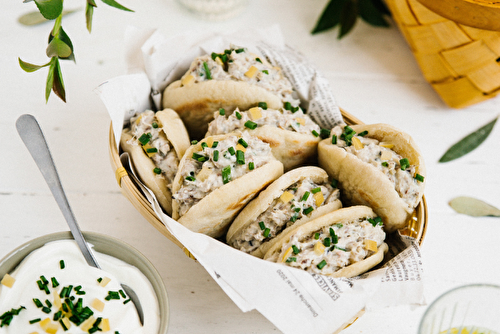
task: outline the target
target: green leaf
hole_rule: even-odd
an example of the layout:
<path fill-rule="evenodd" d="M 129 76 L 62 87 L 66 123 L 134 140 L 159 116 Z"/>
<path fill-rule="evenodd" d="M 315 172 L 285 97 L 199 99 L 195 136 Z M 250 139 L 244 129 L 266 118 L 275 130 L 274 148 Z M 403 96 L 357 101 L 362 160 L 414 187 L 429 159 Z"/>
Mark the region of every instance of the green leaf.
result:
<path fill-rule="evenodd" d="M 54 77 L 52 89 L 57 96 L 63 101 L 66 102 L 65 93 L 65 89 L 63 80 L 62 75 L 60 64 L 58 59 L 56 59 L 55 64 Z"/>
<path fill-rule="evenodd" d="M 128 8 L 123 6 L 114 0 L 102 0 L 102 2 L 108 5 L 116 8 L 121 10 L 133 12 L 134 11 Z"/>
<path fill-rule="evenodd" d="M 71 48 L 71 52 L 70 56 L 66 57 L 59 56 L 59 59 L 64 59 L 71 60 L 75 61 L 73 45 L 71 40 L 62 27 L 59 30 L 59 39 Z M 54 38 L 54 36 L 52 34 L 49 34 L 49 40 L 48 38 L 49 45 Z"/>
<path fill-rule="evenodd" d="M 374 26 L 384 27 L 388 27 L 389 23 L 385 19 L 382 12 L 375 6 L 372 0 L 359 0 L 358 4 L 359 6 L 359 14 L 362 19 L 368 23 Z"/>
<path fill-rule="evenodd" d="M 348 0 L 330 0 L 330 1 L 325 8 L 311 33 L 314 34 L 333 28 L 340 23 L 341 15 L 342 10 L 345 4 Z"/>
<path fill-rule="evenodd" d="M 62 13 L 63 7 L 63 0 L 35 0 L 35 2 L 40 12 L 43 16 L 45 18 L 48 20 L 52 20 L 57 18 Z"/>
<path fill-rule="evenodd" d="M 91 34 L 92 26 L 92 21 L 94 8 L 95 7 L 88 3 L 87 2 L 86 11 L 86 21 L 87 29 Z"/>
<path fill-rule="evenodd" d="M 94 0 L 87 0 L 87 4 L 93 6 L 93 7 L 97 7 L 97 6 Z"/>
<path fill-rule="evenodd" d="M 37 65 L 25 62 L 18 58 L 19 63 L 21 68 L 25 71 L 30 73 L 38 70 L 49 65 L 50 65 L 50 60 L 47 64 L 41 65 Z"/>
<path fill-rule="evenodd" d="M 385 15 L 391 16 L 391 13 L 385 3 L 384 0 L 371 0 L 373 4 L 378 10 L 380 12 Z"/>
<path fill-rule="evenodd" d="M 32 26 L 40 24 L 47 22 L 49 22 L 49 20 L 45 19 L 42 14 L 38 11 L 34 11 L 22 15 L 18 18 L 18 22 L 23 25 L 28 26 Z M 61 15 L 64 16 L 75 12 L 79 10 L 80 9 L 73 9 L 71 10 L 64 10 Z"/>
<path fill-rule="evenodd" d="M 47 48 L 46 53 L 48 57 L 57 57 L 66 58 L 70 56 L 72 52 L 72 51 L 69 45 L 68 45 L 59 38 L 58 37 L 54 37 L 50 42 Z"/>
<path fill-rule="evenodd" d="M 451 200 L 449 204 L 455 211 L 459 213 L 464 214 L 475 217 L 487 216 L 491 216 L 500 217 L 500 209 L 497 208 L 485 202 L 475 198 L 463 196 L 461 197 L 457 197 Z"/>
<path fill-rule="evenodd" d="M 490 134 L 498 118 L 498 115 L 494 120 L 479 129 L 468 135 L 450 147 L 440 159 L 439 162 L 448 162 L 463 156 L 477 148 Z"/>
<path fill-rule="evenodd" d="M 55 57 L 53 57 L 50 62 L 50 65 L 46 83 L 46 87 L 45 92 L 46 103 L 47 103 L 53 86 L 54 80 L 55 65 L 57 58 Z"/>
<path fill-rule="evenodd" d="M 341 13 L 340 28 L 339 33 L 337 38 L 340 39 L 350 32 L 354 26 L 356 22 L 358 14 L 358 10 L 355 3 L 351 0 L 345 3 Z"/>

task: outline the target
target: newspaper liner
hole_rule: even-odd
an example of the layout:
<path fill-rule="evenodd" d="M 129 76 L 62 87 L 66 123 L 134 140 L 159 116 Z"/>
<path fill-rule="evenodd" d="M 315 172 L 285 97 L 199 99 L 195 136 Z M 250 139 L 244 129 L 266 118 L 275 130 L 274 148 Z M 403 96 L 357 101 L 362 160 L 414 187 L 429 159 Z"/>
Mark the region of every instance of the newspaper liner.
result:
<path fill-rule="evenodd" d="M 313 332 L 317 334 L 338 333 L 366 309 L 405 304 L 423 305 L 422 260 L 418 243 L 412 238 L 396 234 L 388 235 L 389 252 L 384 263 L 367 273 L 351 279 L 325 277 L 256 258 L 205 235 L 192 232 L 163 213 L 157 202 L 150 201 L 155 212 L 171 234 L 188 249 L 238 307 L 244 312 L 256 309 L 284 333 L 298 333 Z M 328 81 L 298 52 L 285 44 L 278 25 L 263 29 L 250 29 L 230 34 L 191 32 L 167 38 L 153 30 L 141 30 L 131 27 L 127 28 L 125 39 L 127 60 L 130 74 L 107 80 L 96 89 L 111 116 L 116 143 L 120 141 L 122 127 L 135 113 L 150 109 L 160 110 L 161 93 L 169 83 L 181 77 L 187 70 L 194 57 L 214 51 L 221 52 L 231 44 L 247 47 L 251 51 L 265 57 L 271 63 L 281 67 L 292 83 L 303 106 L 314 121 L 324 128 L 331 128 L 342 121 L 342 116 L 333 96 Z"/>

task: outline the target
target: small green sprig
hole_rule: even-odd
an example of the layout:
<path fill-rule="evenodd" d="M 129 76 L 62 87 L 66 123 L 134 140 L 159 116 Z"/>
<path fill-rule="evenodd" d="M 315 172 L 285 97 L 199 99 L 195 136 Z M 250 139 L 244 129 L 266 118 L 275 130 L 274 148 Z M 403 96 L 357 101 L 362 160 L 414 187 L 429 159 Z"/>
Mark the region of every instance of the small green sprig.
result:
<path fill-rule="evenodd" d="M 324 9 L 311 33 L 314 34 L 339 26 L 338 39 L 340 39 L 352 30 L 357 20 L 358 16 L 368 23 L 374 26 L 384 27 L 388 27 L 389 25 L 384 16 L 391 14 L 382 0 L 330 0 Z"/>
<path fill-rule="evenodd" d="M 20 66 L 26 72 L 34 72 L 45 67 L 49 68 L 46 82 L 45 97 L 47 103 L 52 90 L 62 101 L 66 102 L 66 96 L 60 63 L 60 60 L 71 60 L 75 62 L 74 48 L 70 38 L 62 27 L 62 18 L 65 13 L 63 10 L 63 0 L 25 0 L 22 2 L 26 3 L 34 1 L 41 15 L 47 20 L 54 20 L 54 25 L 49 35 L 48 41 L 48 45 L 46 49 L 46 54 L 50 59 L 46 64 L 38 65 L 26 62 L 18 58 Z M 92 29 L 92 21 L 94 9 L 97 6 L 94 0 L 86 0 L 86 13 L 85 11 L 87 29 L 90 33 Z M 100 0 L 105 4 L 118 9 L 126 11 L 134 11 L 125 7 L 113 0 Z"/>

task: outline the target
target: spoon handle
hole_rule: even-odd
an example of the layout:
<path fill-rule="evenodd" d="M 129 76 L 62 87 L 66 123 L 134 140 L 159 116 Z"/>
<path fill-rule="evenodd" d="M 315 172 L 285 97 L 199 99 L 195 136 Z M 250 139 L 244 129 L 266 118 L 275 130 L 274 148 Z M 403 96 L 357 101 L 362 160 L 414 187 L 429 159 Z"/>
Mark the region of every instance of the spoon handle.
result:
<path fill-rule="evenodd" d="M 45 138 L 39 125 L 34 116 L 25 114 L 18 118 L 16 122 L 16 127 L 19 134 L 46 181 L 53 195 L 69 226 L 71 232 L 74 238 L 82 252 L 85 259 L 90 266 L 100 268 L 96 260 L 84 239 L 67 199 Z"/>

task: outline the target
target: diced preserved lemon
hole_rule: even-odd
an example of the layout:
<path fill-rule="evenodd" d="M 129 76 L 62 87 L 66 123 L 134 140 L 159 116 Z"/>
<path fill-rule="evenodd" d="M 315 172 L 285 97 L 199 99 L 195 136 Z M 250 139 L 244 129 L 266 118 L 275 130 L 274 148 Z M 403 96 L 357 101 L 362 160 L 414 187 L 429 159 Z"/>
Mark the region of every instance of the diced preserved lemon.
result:
<path fill-rule="evenodd" d="M 281 71 L 281 68 L 277 66 L 272 67 L 272 69 L 276 71 Z"/>
<path fill-rule="evenodd" d="M 190 84 L 194 81 L 194 79 L 193 75 L 189 74 L 185 76 L 181 79 L 181 84 L 182 86 L 186 86 Z"/>
<path fill-rule="evenodd" d="M 222 66 L 224 65 L 221 59 L 219 58 L 221 57 L 216 57 L 215 62 Z"/>
<path fill-rule="evenodd" d="M 155 156 L 154 155 L 158 152 L 148 152 L 149 149 L 153 149 L 155 148 L 148 143 L 142 146 L 142 147 L 144 151 L 148 156 L 149 157 Z"/>
<path fill-rule="evenodd" d="M 253 78 L 254 77 L 258 70 L 255 66 L 251 66 L 249 69 L 244 75 L 249 78 Z"/>
<path fill-rule="evenodd" d="M 108 318 L 104 318 L 103 320 L 102 318 L 102 321 L 100 325 L 100 329 L 104 332 L 110 331 L 111 330 L 109 322 L 109 320 Z M 217 59 L 219 59 L 218 57 Z"/>
<path fill-rule="evenodd" d="M 49 324 L 50 324 L 51 320 L 50 318 L 46 318 L 43 320 L 39 322 L 41 323 L 39 323 L 42 329 L 45 330 L 47 329 Z"/>
<path fill-rule="evenodd" d="M 242 152 L 246 152 L 246 148 L 240 144 L 237 144 L 236 146 L 236 150 L 241 150 Z"/>
<path fill-rule="evenodd" d="M 61 299 L 57 290 L 53 290 L 53 302 L 54 306 L 58 309 L 62 307 L 62 304 Z"/>
<path fill-rule="evenodd" d="M 314 251 L 316 255 L 320 255 L 324 253 L 324 251 L 326 248 L 322 242 L 318 241 L 315 245 L 314 247 Z"/>
<path fill-rule="evenodd" d="M 209 177 L 212 172 L 212 170 L 205 165 L 207 164 L 204 164 L 202 169 L 201 170 L 197 175 L 196 177 L 199 181 L 203 182 L 204 181 Z"/>
<path fill-rule="evenodd" d="M 104 310 L 104 306 L 105 306 L 104 302 L 103 302 L 97 298 L 95 298 L 91 304 L 91 307 L 100 312 L 102 312 Z"/>
<path fill-rule="evenodd" d="M 320 191 L 316 193 L 313 196 L 315 200 L 316 204 L 317 207 L 321 206 L 321 205 L 324 201 L 324 197 L 322 192 Z"/>
<path fill-rule="evenodd" d="M 261 109 L 258 107 L 254 107 L 250 109 L 249 109 L 248 113 L 250 114 L 250 117 L 252 120 L 256 120 L 261 118 L 262 116 Z"/>
<path fill-rule="evenodd" d="M 107 277 L 104 277 L 99 284 L 99 286 L 104 287 L 111 281 L 111 279 Z"/>
<path fill-rule="evenodd" d="M 382 151 L 382 153 L 380 157 L 381 160 L 391 160 L 393 156 L 391 152 L 387 150 L 383 150 L 385 151 Z"/>
<path fill-rule="evenodd" d="M 362 144 L 360 140 L 360 139 L 356 137 L 353 137 L 352 140 L 353 145 L 356 150 L 359 150 L 364 148 L 363 142 Z"/>
<path fill-rule="evenodd" d="M 139 124 L 142 118 L 142 115 L 141 115 L 136 119 L 135 124 Z"/>
<path fill-rule="evenodd" d="M 209 137 L 207 138 L 206 139 L 206 143 L 210 149 L 211 148 L 212 148 L 214 140 L 213 141 L 213 137 Z M 219 59 L 218 57 L 217 59 Z"/>
<path fill-rule="evenodd" d="M 296 118 L 296 120 L 295 118 L 296 122 L 304 126 L 306 122 L 307 121 L 303 118 Z"/>
<path fill-rule="evenodd" d="M 71 323 L 67 317 L 62 318 L 61 320 L 64 324 L 67 330 L 68 329 L 71 327 Z"/>
<path fill-rule="evenodd" d="M 0 283 L 3 285 L 8 287 L 11 288 L 15 282 L 15 278 L 14 278 L 7 273 L 7 275 L 6 273 Z"/>
<path fill-rule="evenodd" d="M 35 331 L 36 332 L 32 332 L 28 334 L 39 334 L 39 333 Z"/>
<path fill-rule="evenodd" d="M 379 145 L 380 146 L 391 149 L 394 147 L 394 144 L 384 142 L 380 142 Z"/>
<path fill-rule="evenodd" d="M 51 324 L 48 324 L 45 330 L 46 333 L 51 334 L 56 334 L 59 328 L 58 324 L 54 323 L 49 323 Z"/>
<path fill-rule="evenodd" d="M 283 257 L 282 257 L 280 262 L 286 262 L 286 261 L 293 251 L 293 248 L 291 247 L 289 247 L 285 253 L 283 255 Z"/>
<path fill-rule="evenodd" d="M 294 198 L 294 195 L 291 193 L 287 191 L 284 191 L 280 197 L 280 199 L 283 203 L 287 203 L 292 199 Z"/>
<path fill-rule="evenodd" d="M 93 316 L 91 316 L 80 325 L 80 329 L 85 332 L 88 332 L 89 329 L 93 327 L 93 325 L 96 320 L 97 319 Z"/>
<path fill-rule="evenodd" d="M 373 240 L 367 239 L 366 238 L 364 242 L 365 244 L 365 248 L 368 250 L 375 252 L 377 251 L 377 242 Z"/>

